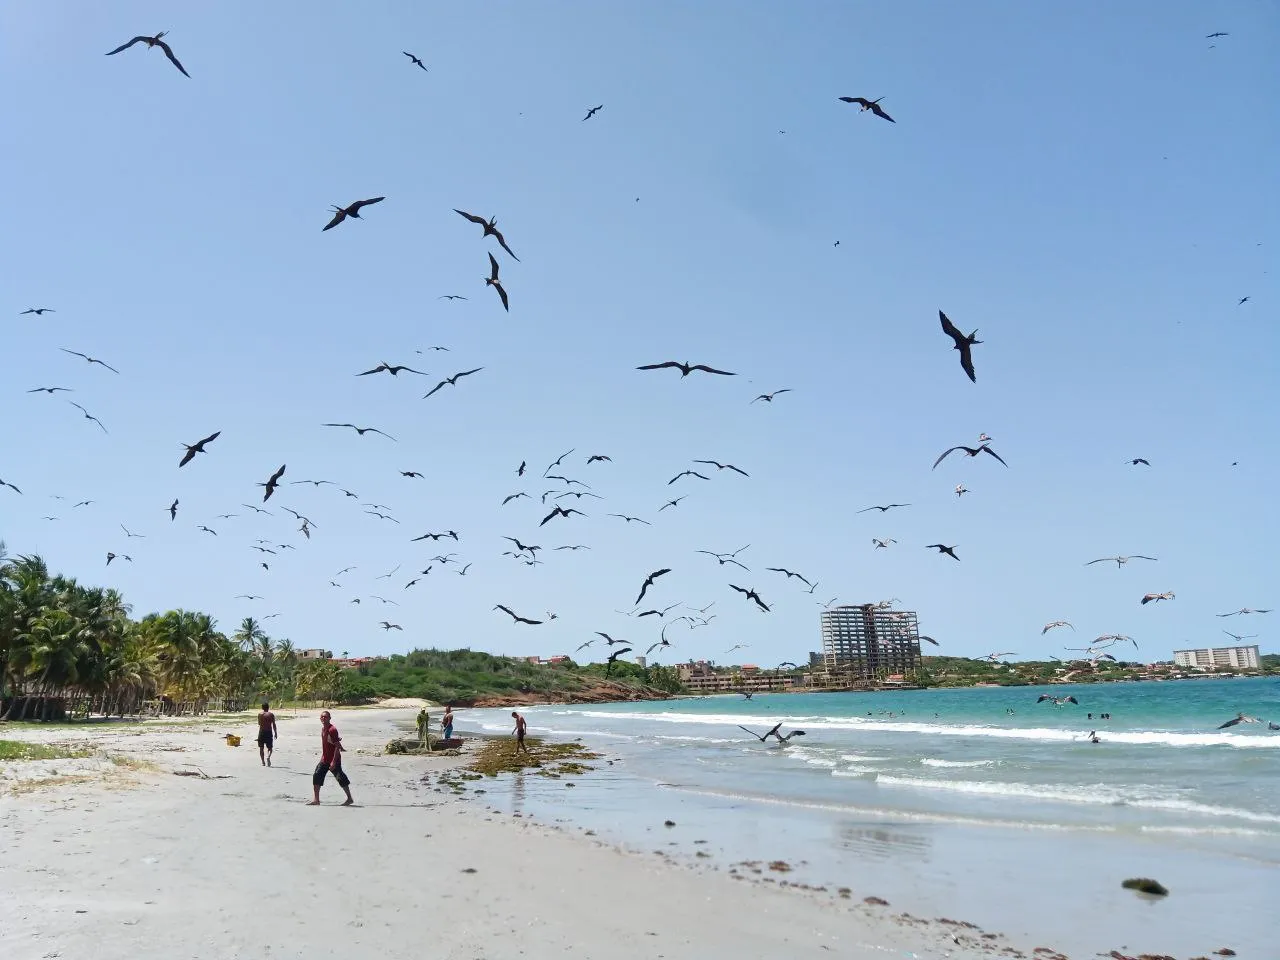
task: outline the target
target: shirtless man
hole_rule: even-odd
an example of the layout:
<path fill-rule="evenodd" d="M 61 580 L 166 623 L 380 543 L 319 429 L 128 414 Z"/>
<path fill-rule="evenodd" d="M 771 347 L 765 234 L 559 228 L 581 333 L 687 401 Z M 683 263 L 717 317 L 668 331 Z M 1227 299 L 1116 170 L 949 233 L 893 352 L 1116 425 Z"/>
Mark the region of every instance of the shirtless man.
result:
<path fill-rule="evenodd" d="M 343 750 L 340 736 L 336 727 L 331 722 L 331 714 L 326 709 L 320 716 L 322 728 L 322 756 L 313 773 L 313 800 L 307 805 L 320 805 L 320 790 L 328 773 L 332 772 L 339 785 L 347 795 L 343 806 L 349 806 L 354 803 L 349 787 L 350 781 L 342 770 L 341 757 Z"/>
<path fill-rule="evenodd" d="M 263 766 L 270 767 L 274 741 L 279 737 L 274 713 L 270 711 L 269 702 L 263 701 L 261 711 L 258 716 L 258 728 L 257 743 L 259 747 L 260 759 Z"/>
<path fill-rule="evenodd" d="M 527 754 L 528 750 L 525 744 L 525 738 L 527 730 L 527 725 L 524 717 L 517 712 L 513 711 L 512 716 L 515 720 L 515 727 L 513 731 L 517 741 L 516 752 L 523 752 Z"/>

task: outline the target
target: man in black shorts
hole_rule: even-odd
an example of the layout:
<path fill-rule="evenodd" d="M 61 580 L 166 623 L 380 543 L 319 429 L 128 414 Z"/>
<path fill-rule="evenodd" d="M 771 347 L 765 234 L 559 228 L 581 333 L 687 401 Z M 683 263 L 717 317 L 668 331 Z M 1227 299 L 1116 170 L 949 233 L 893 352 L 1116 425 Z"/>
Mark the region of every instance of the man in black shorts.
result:
<path fill-rule="evenodd" d="M 513 711 L 511 716 L 516 720 L 513 732 L 516 737 L 516 753 L 523 752 L 527 754 L 529 752 L 525 743 L 527 728 L 525 718 L 517 712 Z"/>
<path fill-rule="evenodd" d="M 347 796 L 343 806 L 350 806 L 354 803 L 349 787 L 350 781 L 343 771 L 341 761 L 343 749 L 337 728 L 331 722 L 331 714 L 326 710 L 321 713 L 322 735 L 322 756 L 313 773 L 313 800 L 307 805 L 320 805 L 320 790 L 329 772 L 333 772 L 335 778 Z"/>
<path fill-rule="evenodd" d="M 260 759 L 263 766 L 270 767 L 274 741 L 278 736 L 275 714 L 269 710 L 269 702 L 265 701 L 262 704 L 262 710 L 258 716 L 258 728 L 257 743 L 259 747 Z"/>

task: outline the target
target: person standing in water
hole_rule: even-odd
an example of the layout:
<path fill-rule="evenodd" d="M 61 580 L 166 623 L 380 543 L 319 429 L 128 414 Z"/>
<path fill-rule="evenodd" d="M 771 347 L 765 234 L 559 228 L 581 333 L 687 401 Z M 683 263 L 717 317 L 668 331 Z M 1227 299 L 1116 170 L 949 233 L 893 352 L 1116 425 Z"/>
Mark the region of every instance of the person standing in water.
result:
<path fill-rule="evenodd" d="M 332 772 L 339 785 L 347 795 L 343 806 L 349 806 L 354 803 L 349 787 L 350 781 L 342 769 L 341 756 L 343 749 L 340 736 L 336 727 L 331 722 L 331 714 L 326 709 L 320 716 L 322 728 L 322 756 L 313 773 L 313 800 L 307 805 L 320 805 L 320 789 L 324 782 L 328 773 Z"/>
<path fill-rule="evenodd" d="M 446 741 L 452 738 L 454 721 L 454 717 L 451 705 L 446 705 L 444 713 L 441 720 L 443 737 Z"/>
<path fill-rule="evenodd" d="M 513 711 L 512 716 L 515 720 L 515 727 L 513 732 L 516 737 L 516 753 L 524 752 L 528 755 L 528 750 L 525 744 L 525 740 L 527 729 L 525 718 L 517 712 Z"/>
<path fill-rule="evenodd" d="M 275 714 L 270 711 L 269 702 L 263 701 L 261 711 L 258 716 L 258 728 L 257 743 L 259 747 L 260 759 L 263 766 L 270 767 L 274 741 L 278 736 Z"/>

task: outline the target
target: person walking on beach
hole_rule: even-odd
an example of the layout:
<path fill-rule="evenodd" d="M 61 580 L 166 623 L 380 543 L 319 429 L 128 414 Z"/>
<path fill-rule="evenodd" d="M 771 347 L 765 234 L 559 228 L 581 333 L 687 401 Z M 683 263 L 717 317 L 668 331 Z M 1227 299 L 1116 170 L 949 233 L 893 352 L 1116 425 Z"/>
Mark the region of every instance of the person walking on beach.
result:
<path fill-rule="evenodd" d="M 263 701 L 261 711 L 258 716 L 258 728 L 257 743 L 259 747 L 260 759 L 263 766 L 270 767 L 274 741 L 278 736 L 275 714 L 270 711 L 269 702 Z"/>
<path fill-rule="evenodd" d="M 522 752 L 528 754 L 528 750 L 525 744 L 525 740 L 527 729 L 527 725 L 524 717 L 517 712 L 513 711 L 512 716 L 516 722 L 513 732 L 517 739 L 516 750 L 517 753 Z"/>
<path fill-rule="evenodd" d="M 443 738 L 447 740 L 451 739 L 453 730 L 454 718 L 451 705 L 446 705 L 444 713 L 441 720 Z"/>
<path fill-rule="evenodd" d="M 349 806 L 354 803 L 349 787 L 350 781 L 342 770 L 341 757 L 343 749 L 338 729 L 331 722 L 331 714 L 326 710 L 321 713 L 320 717 L 322 728 L 322 756 L 313 773 L 313 800 L 307 805 L 320 805 L 320 789 L 330 771 L 334 774 L 335 779 L 346 794 L 346 799 L 342 806 Z"/>

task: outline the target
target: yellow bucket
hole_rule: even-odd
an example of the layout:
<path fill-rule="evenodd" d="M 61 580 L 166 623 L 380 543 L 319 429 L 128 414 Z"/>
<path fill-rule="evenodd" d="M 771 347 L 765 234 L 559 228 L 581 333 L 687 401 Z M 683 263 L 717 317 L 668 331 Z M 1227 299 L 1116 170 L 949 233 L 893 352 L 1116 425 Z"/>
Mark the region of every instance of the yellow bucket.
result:
<path fill-rule="evenodd" d="M 226 741 L 229 747 L 237 747 L 241 745 L 241 737 L 236 735 L 226 735 Z"/>

